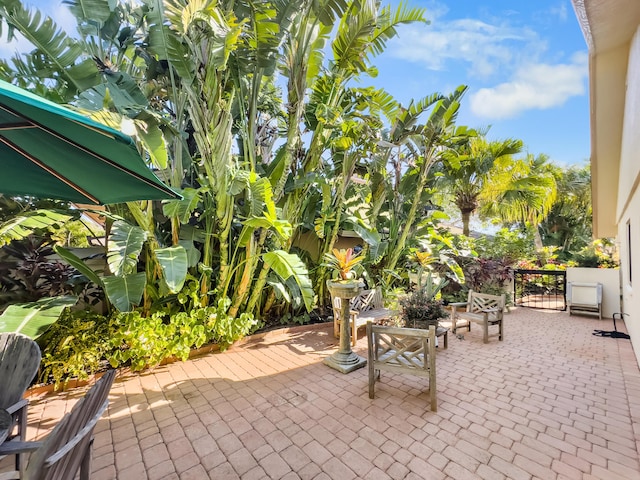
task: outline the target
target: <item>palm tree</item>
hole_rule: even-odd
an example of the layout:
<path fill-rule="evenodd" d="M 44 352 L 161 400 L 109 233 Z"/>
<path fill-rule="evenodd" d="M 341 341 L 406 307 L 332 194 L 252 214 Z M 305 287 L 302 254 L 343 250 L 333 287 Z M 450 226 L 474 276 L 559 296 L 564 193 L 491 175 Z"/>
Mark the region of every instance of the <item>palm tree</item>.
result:
<path fill-rule="evenodd" d="M 591 243 L 592 231 L 591 180 L 589 164 L 582 166 L 572 166 L 566 169 L 557 168 L 555 173 L 558 191 L 557 199 L 546 219 L 541 223 L 540 227 L 543 243 L 547 245 L 556 245 L 564 252 L 577 251 Z"/>
<path fill-rule="evenodd" d="M 557 189 L 553 165 L 549 164 L 548 156 L 541 154 L 537 156 L 528 153 L 525 158 L 514 161 L 510 158 L 503 158 L 495 164 L 491 172 L 493 178 L 489 187 L 484 189 L 480 198 L 481 202 L 481 212 L 485 217 L 496 216 L 506 223 L 515 222 L 531 225 L 534 229 L 534 240 L 536 249 L 541 250 L 543 245 L 539 230 L 539 226 L 549 213 L 556 199 Z"/>
<path fill-rule="evenodd" d="M 469 224 L 471 216 L 478 208 L 480 204 L 480 198 L 484 191 L 489 188 L 494 179 L 493 169 L 496 162 L 506 157 L 519 153 L 523 146 L 520 140 L 509 139 L 501 141 L 487 141 L 483 135 L 475 137 L 470 137 L 468 141 L 456 148 L 450 150 L 443 155 L 442 170 L 443 175 L 438 182 L 453 196 L 455 205 L 459 209 L 463 225 L 463 234 L 469 236 L 470 231 Z"/>

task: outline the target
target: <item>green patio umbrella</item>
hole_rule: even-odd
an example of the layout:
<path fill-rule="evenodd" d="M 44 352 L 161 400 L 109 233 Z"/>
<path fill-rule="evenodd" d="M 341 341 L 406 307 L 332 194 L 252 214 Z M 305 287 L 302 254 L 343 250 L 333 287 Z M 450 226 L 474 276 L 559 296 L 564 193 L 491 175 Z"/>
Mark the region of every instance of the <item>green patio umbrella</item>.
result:
<path fill-rule="evenodd" d="M 87 204 L 107 204 L 138 200 L 155 200 L 181 198 L 159 180 L 144 163 L 130 137 L 84 116 L 3 81 L 0 81 L 0 193 L 9 196 L 27 195 L 42 198 L 58 199 Z"/>

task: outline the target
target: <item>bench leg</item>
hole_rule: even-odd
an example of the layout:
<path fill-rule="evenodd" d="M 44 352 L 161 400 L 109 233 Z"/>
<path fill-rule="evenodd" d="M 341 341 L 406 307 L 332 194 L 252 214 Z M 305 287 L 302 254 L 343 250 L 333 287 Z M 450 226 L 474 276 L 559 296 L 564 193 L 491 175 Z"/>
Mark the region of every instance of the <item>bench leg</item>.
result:
<path fill-rule="evenodd" d="M 357 337 L 357 331 L 356 322 L 354 317 L 352 317 L 351 326 L 351 332 L 352 342 L 352 346 L 354 346 L 356 345 Z"/>
<path fill-rule="evenodd" d="M 446 330 L 443 336 L 444 337 L 443 339 L 444 349 L 447 349 L 448 347 L 448 333 Z"/>
<path fill-rule="evenodd" d="M 486 320 L 483 324 L 483 343 L 488 343 L 488 328 L 489 326 L 487 321 Z"/>
<path fill-rule="evenodd" d="M 373 353 L 370 342 L 371 342 L 371 333 L 368 326 L 367 328 L 367 332 L 369 344 L 367 359 L 368 373 L 369 398 L 372 399 L 374 398 L 375 371 L 374 366 L 374 358 Z"/>
<path fill-rule="evenodd" d="M 498 324 L 499 330 L 499 341 L 503 341 L 503 322 L 501 319 Z"/>

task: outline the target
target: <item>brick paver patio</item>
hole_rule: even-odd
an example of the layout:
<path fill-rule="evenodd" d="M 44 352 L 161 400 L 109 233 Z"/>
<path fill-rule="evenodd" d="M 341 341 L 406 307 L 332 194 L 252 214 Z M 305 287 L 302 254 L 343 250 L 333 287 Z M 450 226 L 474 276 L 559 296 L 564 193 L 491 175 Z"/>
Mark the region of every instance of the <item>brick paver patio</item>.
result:
<path fill-rule="evenodd" d="M 367 398 L 367 368 L 343 375 L 320 363 L 337 345 L 329 327 L 256 337 L 223 353 L 210 354 L 185 363 L 171 364 L 140 375 L 125 375 L 112 386 L 110 407 L 95 431 L 93 480 L 220 479 L 446 479 L 640 479 L 640 374 L 629 340 L 591 336 L 593 328 L 612 329 L 611 321 L 552 312 L 518 309 L 505 316 L 505 341 L 483 344 L 478 326 L 462 340 L 450 337 L 449 348 L 438 352 L 437 367 L 439 410 L 430 412 L 424 378 L 383 375 L 374 400 Z M 80 389 L 31 401 L 29 436 L 41 438 L 85 391 Z M 361 338 L 355 350 L 366 355 L 366 340 Z"/>

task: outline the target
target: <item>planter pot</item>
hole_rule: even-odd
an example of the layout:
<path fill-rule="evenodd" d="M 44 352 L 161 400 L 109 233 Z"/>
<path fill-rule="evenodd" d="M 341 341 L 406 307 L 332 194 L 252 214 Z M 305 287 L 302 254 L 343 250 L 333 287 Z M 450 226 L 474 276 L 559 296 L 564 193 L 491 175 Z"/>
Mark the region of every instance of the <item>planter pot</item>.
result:
<path fill-rule="evenodd" d="M 363 286 L 362 282 L 356 280 L 338 281 L 334 281 L 328 280 L 327 285 L 332 297 L 337 297 L 347 299 L 357 296 Z"/>

